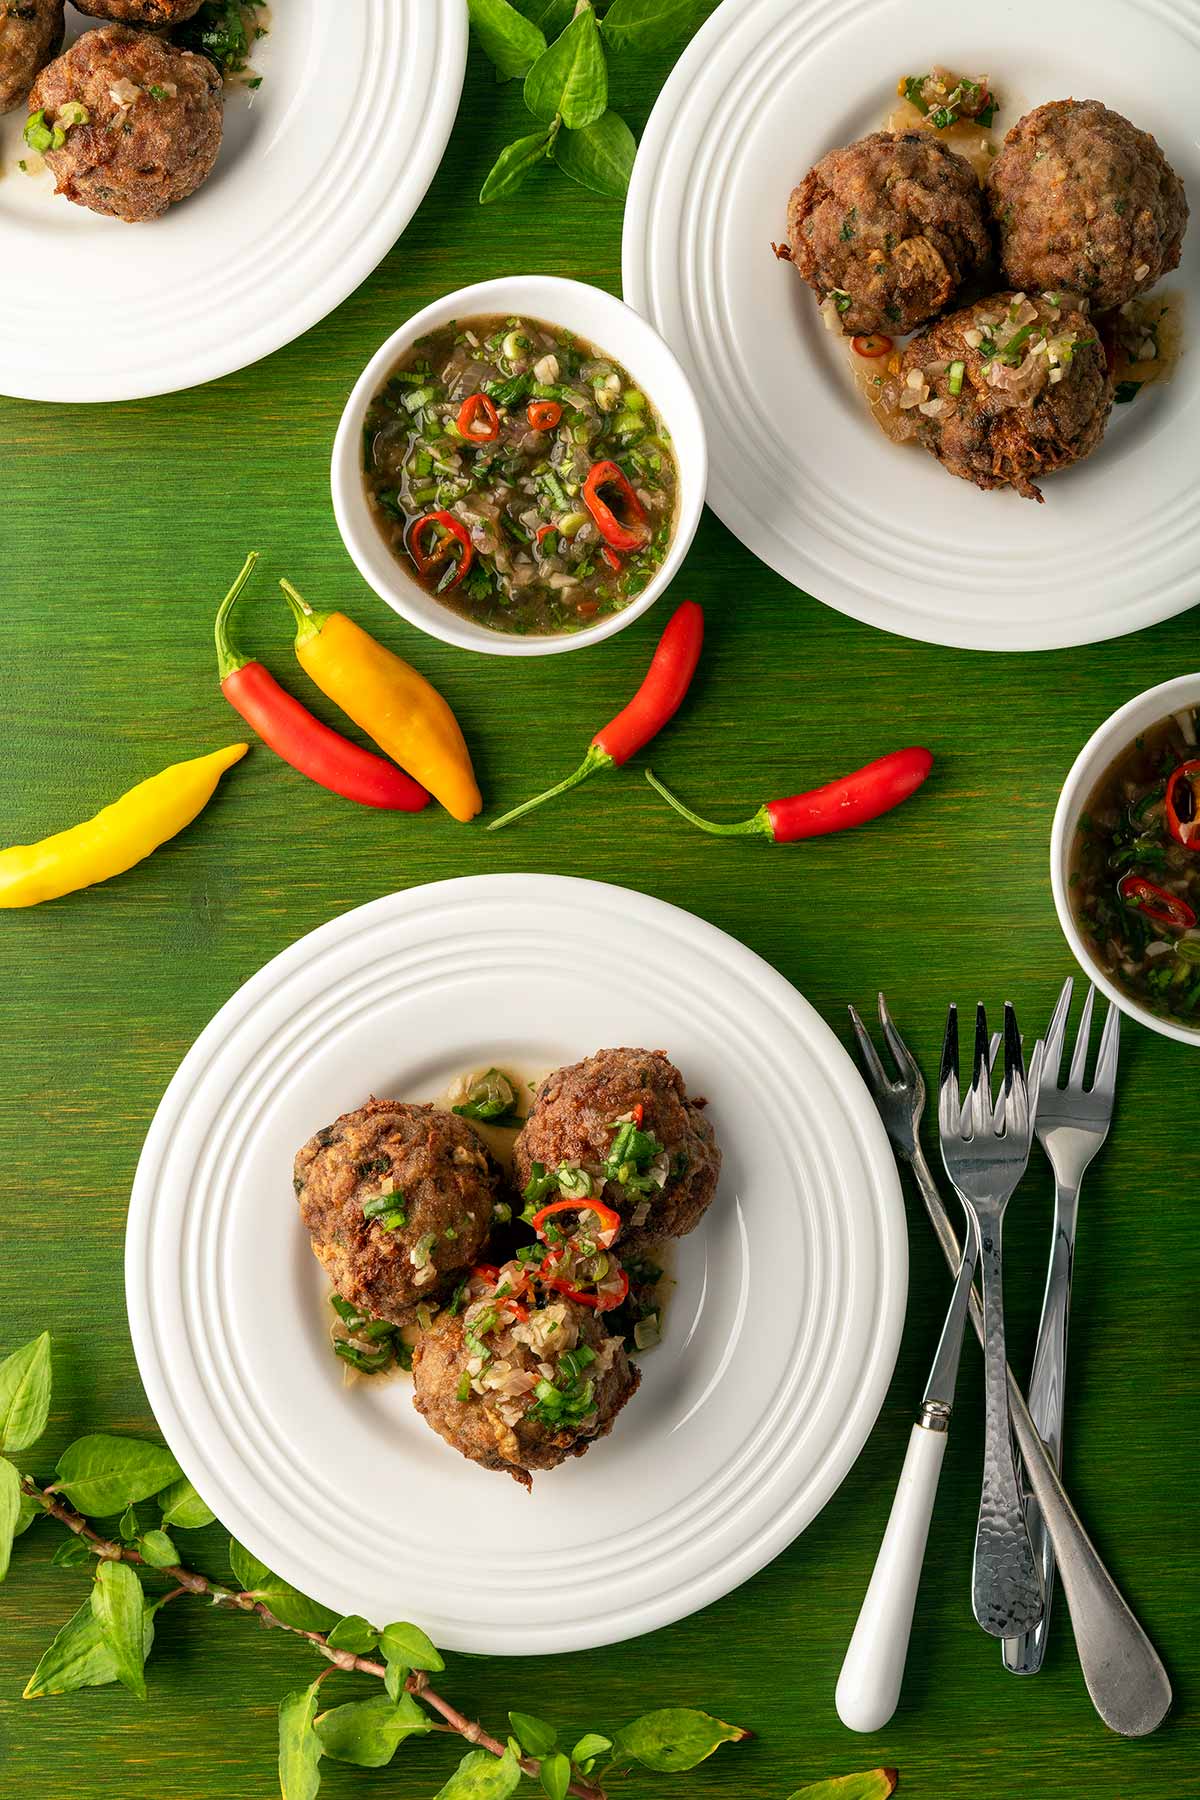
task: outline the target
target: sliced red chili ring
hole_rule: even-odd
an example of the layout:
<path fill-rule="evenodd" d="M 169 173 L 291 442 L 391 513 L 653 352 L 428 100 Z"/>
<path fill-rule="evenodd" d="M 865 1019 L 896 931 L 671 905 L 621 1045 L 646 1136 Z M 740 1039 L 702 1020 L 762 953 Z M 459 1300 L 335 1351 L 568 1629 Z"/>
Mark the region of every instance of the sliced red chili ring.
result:
<path fill-rule="evenodd" d="M 602 549 L 601 554 L 603 559 L 614 572 L 618 572 L 622 566 L 621 558 L 617 554 L 607 543 Z"/>
<path fill-rule="evenodd" d="M 621 1225 L 620 1215 L 613 1209 L 593 1198 L 579 1200 L 563 1199 L 549 1204 L 538 1211 L 531 1220 L 532 1228 L 540 1235 L 545 1220 L 566 1210 L 580 1211 L 589 1210 L 596 1214 L 600 1221 L 602 1232 L 618 1233 Z"/>
<path fill-rule="evenodd" d="M 633 1124 L 640 1129 L 644 1121 L 644 1103 L 636 1102 L 631 1110 L 631 1116 Z"/>
<path fill-rule="evenodd" d="M 479 443 L 495 441 L 499 435 L 500 421 L 495 405 L 488 395 L 478 392 L 468 396 L 460 408 L 456 421 L 458 430 L 464 438 Z"/>
<path fill-rule="evenodd" d="M 470 1271 L 471 1276 L 484 1281 L 493 1286 L 498 1283 L 500 1274 L 499 1268 L 491 1265 L 480 1264 L 472 1267 Z"/>
<path fill-rule="evenodd" d="M 1187 930 L 1196 926 L 1197 916 L 1192 907 L 1181 898 L 1134 874 L 1126 874 L 1117 884 L 1119 896 L 1125 904 L 1154 922 L 1166 925 L 1178 930 Z"/>
<path fill-rule="evenodd" d="M 894 349 L 894 340 L 888 335 L 871 333 L 863 335 L 857 335 L 852 338 L 852 348 L 857 354 L 866 358 L 876 358 L 886 355 Z"/>
<path fill-rule="evenodd" d="M 629 552 L 641 548 L 648 541 L 649 529 L 645 510 L 627 477 L 617 464 L 610 460 L 602 460 L 591 467 L 583 484 L 582 498 L 602 538 L 616 551 Z"/>
<path fill-rule="evenodd" d="M 473 562 L 474 548 L 468 531 L 461 521 L 447 511 L 436 511 L 425 515 L 412 525 L 408 534 L 408 550 L 421 575 L 428 576 L 458 550 L 457 569 L 452 580 L 444 584 L 448 587 L 457 586 Z M 424 538 L 427 532 L 435 533 L 429 549 L 425 549 Z"/>
<path fill-rule="evenodd" d="M 558 529 L 553 523 L 538 527 L 535 534 L 537 548 L 540 553 L 548 536 L 557 536 Z"/>
<path fill-rule="evenodd" d="M 614 1309 L 623 1303 L 629 1292 L 629 1278 L 623 1267 L 618 1262 L 617 1269 L 621 1284 L 619 1289 L 602 1293 L 599 1289 L 591 1293 L 577 1288 L 563 1278 L 546 1275 L 546 1268 L 562 1257 L 562 1249 L 555 1248 L 548 1251 L 541 1267 L 541 1278 L 547 1286 L 582 1305 L 592 1307 L 601 1312 Z"/>
<path fill-rule="evenodd" d="M 1191 760 L 1180 765 L 1172 774 L 1167 785 L 1165 803 L 1167 822 L 1173 838 L 1184 847 L 1200 853 L 1200 760 Z"/>
<path fill-rule="evenodd" d="M 560 422 L 562 415 L 562 406 L 556 402 L 543 400 L 531 402 L 527 408 L 527 417 L 530 425 L 534 430 L 547 431 L 553 430 Z"/>

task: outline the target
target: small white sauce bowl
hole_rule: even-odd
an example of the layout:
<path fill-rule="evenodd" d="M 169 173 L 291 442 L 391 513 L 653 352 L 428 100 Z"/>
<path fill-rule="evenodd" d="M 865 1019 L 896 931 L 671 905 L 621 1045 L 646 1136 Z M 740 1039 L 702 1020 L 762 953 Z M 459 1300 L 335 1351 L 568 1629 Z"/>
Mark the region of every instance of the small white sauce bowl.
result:
<path fill-rule="evenodd" d="M 1117 987 L 1096 964 L 1073 918 L 1068 887 L 1072 851 L 1078 822 L 1098 781 L 1142 732 L 1178 711 L 1200 706 L 1200 674 L 1188 674 L 1156 686 L 1139 695 L 1115 712 L 1088 740 L 1068 774 L 1056 808 L 1051 837 L 1051 877 L 1055 903 L 1061 925 L 1071 949 L 1089 979 L 1126 1014 L 1161 1035 L 1192 1045 L 1200 1045 L 1200 1028 L 1187 1027 L 1150 1011 Z"/>
<path fill-rule="evenodd" d="M 334 511 L 343 542 L 363 578 L 396 612 L 429 634 L 452 645 L 496 656 L 544 656 L 577 650 L 612 636 L 646 613 L 673 580 L 691 544 L 703 509 L 707 475 L 707 450 L 702 415 L 687 377 L 669 347 L 638 314 L 603 290 L 572 280 L 538 274 L 498 278 L 456 290 L 421 310 L 385 341 L 362 373 L 349 398 L 334 443 L 331 474 Z M 674 534 L 664 562 L 644 591 L 624 608 L 572 633 L 522 636 L 491 630 L 454 612 L 428 593 L 387 547 L 370 512 L 363 478 L 362 445 L 366 411 L 391 371 L 418 338 L 454 320 L 490 315 L 529 317 L 577 334 L 620 363 L 644 392 L 669 433 L 677 468 L 677 501 Z"/>

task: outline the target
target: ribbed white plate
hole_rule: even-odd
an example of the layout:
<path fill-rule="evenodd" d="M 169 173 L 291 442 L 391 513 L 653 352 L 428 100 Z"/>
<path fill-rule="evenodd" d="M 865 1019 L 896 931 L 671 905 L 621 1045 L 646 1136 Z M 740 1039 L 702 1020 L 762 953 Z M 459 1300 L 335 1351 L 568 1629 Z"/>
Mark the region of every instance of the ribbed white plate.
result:
<path fill-rule="evenodd" d="M 377 1621 L 412 1617 L 451 1649 L 512 1654 L 569 1651 L 623 1639 L 687 1615 L 745 1580 L 805 1528 L 851 1467 L 873 1423 L 893 1368 L 906 1300 L 907 1248 L 898 1181 L 883 1130 L 850 1059 L 811 1007 L 761 959 L 694 916 L 621 888 L 544 876 L 508 875 L 449 881 L 391 896 L 338 918 L 273 960 L 220 1011 L 178 1069 L 149 1132 L 135 1182 L 127 1234 L 127 1301 L 138 1365 L 159 1425 L 182 1466 L 225 1524 L 275 1571 L 327 1604 Z M 328 1342 L 327 1288 L 299 1222 L 291 1187 L 292 1154 L 313 1130 L 371 1095 L 433 1097 L 456 1072 L 491 1061 L 537 1071 L 619 1043 L 666 1048 L 710 1106 L 726 1159 L 719 1194 L 703 1226 L 679 1246 L 664 1343 L 644 1358 L 644 1384 L 608 1438 L 579 1460 L 536 1480 L 533 1494 L 456 1456 L 416 1415 L 406 1379 L 346 1389 Z"/>
<path fill-rule="evenodd" d="M 1195 216 L 1172 287 L 1195 291 L 1200 263 L 1200 148 L 1193 121 L 1200 78 L 1199 0 L 1007 1 L 997 8 L 964 7 L 959 0 L 725 0 L 680 59 L 643 135 L 624 218 L 624 297 L 653 323 L 681 358 L 705 410 L 710 452 L 709 503 L 735 534 L 778 573 L 836 609 L 904 636 L 977 649 L 1046 649 L 1122 635 L 1182 610 L 1200 598 L 1200 486 L 1195 479 L 1200 363 L 1188 354 L 1171 384 L 1115 411 L 1105 443 L 1083 466 L 1047 480 L 1042 507 L 1008 492 L 984 493 L 949 475 L 919 449 L 890 445 L 870 422 L 808 290 L 769 246 L 784 235 L 788 193 L 820 154 L 878 127 L 897 77 L 939 63 L 989 74 L 1006 104 L 997 123 L 1005 129 L 1033 104 L 1070 96 L 1099 98 L 1155 134 L 1187 186 Z"/>
<path fill-rule="evenodd" d="M 118 401 L 182 389 L 226 374 L 270 354 L 327 315 L 372 271 L 408 223 L 439 164 L 459 100 L 466 59 L 467 17 L 464 0 L 280 0 L 270 32 L 253 57 L 264 83 L 254 96 L 235 84 L 228 89 L 224 140 L 216 168 L 202 190 L 157 221 L 132 226 L 101 217 L 55 196 L 48 171 L 30 178 L 17 171 L 23 110 L 0 122 L 0 393 L 49 401 Z M 88 24 L 68 7 L 71 38 Z"/>

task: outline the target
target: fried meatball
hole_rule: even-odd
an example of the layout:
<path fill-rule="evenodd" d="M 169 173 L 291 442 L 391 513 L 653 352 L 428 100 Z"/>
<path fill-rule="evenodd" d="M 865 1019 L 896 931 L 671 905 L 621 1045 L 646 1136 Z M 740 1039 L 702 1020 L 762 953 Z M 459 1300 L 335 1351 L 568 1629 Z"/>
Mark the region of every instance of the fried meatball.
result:
<path fill-rule="evenodd" d="M 788 208 L 788 243 L 793 264 L 821 302 L 834 295 L 844 329 L 855 334 L 908 332 L 949 305 L 963 283 L 976 277 L 989 261 L 991 246 L 979 184 L 969 164 L 926 131 L 902 133 L 876 132 L 823 158 L 792 193 Z"/>
<path fill-rule="evenodd" d="M 419 1339 L 413 1353 L 414 1405 L 436 1432 L 457 1451 L 486 1469 L 507 1473 L 528 1489 L 534 1473 L 585 1453 L 593 1442 L 611 1431 L 615 1418 L 639 1385 L 640 1373 L 630 1362 L 620 1337 L 609 1336 L 595 1312 L 566 1298 L 556 1298 L 519 1320 L 490 1298 L 474 1302 L 461 1317 L 443 1312 Z M 547 1396 L 547 1383 L 552 1385 L 558 1398 Z"/>
<path fill-rule="evenodd" d="M 1050 102 L 1027 114 L 1010 130 L 987 178 L 987 197 L 998 228 L 1003 274 L 1015 290 L 1081 293 L 1096 311 L 1119 306 L 1154 286 L 1161 276 L 1178 265 L 1188 212 L 1183 186 L 1154 138 L 1096 100 Z"/>
<path fill-rule="evenodd" d="M 79 205 L 132 223 L 153 219 L 195 191 L 211 172 L 222 140 L 221 76 L 208 58 L 174 48 L 152 35 L 113 24 L 85 34 L 40 74 L 30 98 L 31 110 L 44 110 L 47 124 L 54 125 L 60 109 L 72 101 L 87 110 L 86 123 L 68 123 L 63 147 L 46 151 L 46 161 L 56 178 L 56 191 Z"/>
<path fill-rule="evenodd" d="M 657 1238 L 683 1236 L 697 1225 L 715 1195 L 722 1158 L 701 1101 L 688 1098 L 682 1075 L 663 1052 L 624 1048 L 603 1050 L 581 1062 L 550 1074 L 541 1084 L 513 1149 L 514 1176 L 522 1192 L 535 1172 L 534 1165 L 551 1172 L 564 1164 L 587 1171 L 594 1193 L 621 1215 L 620 1249 L 625 1257 Z M 616 1167 L 612 1156 L 624 1121 L 637 1127 L 631 1156 Z"/>
<path fill-rule="evenodd" d="M 24 103 L 40 71 L 60 51 L 65 29 L 63 0 L 0 0 L 0 114 L 12 111 Z"/>
<path fill-rule="evenodd" d="M 166 27 L 191 19 L 198 11 L 205 0 L 74 0 L 77 9 L 91 16 L 114 22 L 138 24 L 154 27 Z"/>
<path fill-rule="evenodd" d="M 463 1270 L 478 1261 L 490 1233 L 500 1188 L 500 1168 L 465 1120 L 427 1105 L 375 1099 L 312 1136 L 295 1156 L 294 1188 L 313 1249 L 338 1293 L 366 1314 L 402 1324 L 411 1320 L 416 1303 L 441 1298 Z"/>
<path fill-rule="evenodd" d="M 1002 293 L 946 316 L 911 341 L 902 355 L 895 399 L 907 402 L 918 440 L 951 472 L 984 488 L 1011 487 L 1027 498 L 1042 500 L 1036 478 L 1076 464 L 1094 449 L 1102 437 L 1114 394 L 1104 349 L 1085 304 L 1057 294 L 1058 306 L 1042 296 Z"/>

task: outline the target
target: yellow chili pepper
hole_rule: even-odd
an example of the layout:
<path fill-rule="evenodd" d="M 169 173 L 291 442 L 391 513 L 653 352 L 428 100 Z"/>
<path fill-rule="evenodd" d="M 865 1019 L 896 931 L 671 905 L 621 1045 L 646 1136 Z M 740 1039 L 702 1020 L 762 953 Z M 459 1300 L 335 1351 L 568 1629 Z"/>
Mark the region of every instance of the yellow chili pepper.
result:
<path fill-rule="evenodd" d="M 378 744 L 390 757 L 419 781 L 459 821 L 468 822 L 479 813 L 483 805 L 465 740 L 451 708 L 434 687 L 410 665 L 383 646 L 341 612 L 315 611 L 288 581 L 280 582 L 297 624 L 295 652 L 302 667 L 316 685 Z"/>
<path fill-rule="evenodd" d="M 31 846 L 16 846 L 0 851 L 0 908 L 15 908 L 38 904 L 108 879 L 131 868 L 190 823 L 208 803 L 223 773 L 245 754 L 249 746 L 239 742 L 203 757 L 173 765 L 138 785 L 89 820 Z"/>

